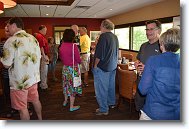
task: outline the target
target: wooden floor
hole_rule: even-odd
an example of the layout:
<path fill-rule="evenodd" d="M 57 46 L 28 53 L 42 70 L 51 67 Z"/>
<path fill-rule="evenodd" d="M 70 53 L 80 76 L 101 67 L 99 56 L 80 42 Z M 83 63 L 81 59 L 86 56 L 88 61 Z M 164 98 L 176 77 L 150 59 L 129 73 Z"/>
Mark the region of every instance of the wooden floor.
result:
<path fill-rule="evenodd" d="M 40 100 L 42 104 L 42 109 L 43 119 L 46 120 L 137 120 L 138 118 L 138 114 L 134 109 L 134 107 L 132 112 L 130 112 L 129 107 L 129 105 L 127 101 L 123 102 L 120 106 L 119 109 L 115 108 L 114 109 L 110 109 L 109 114 L 110 115 L 104 116 L 96 116 L 95 113 L 96 108 L 98 108 L 98 105 L 95 97 L 93 81 L 92 74 L 90 74 L 89 79 L 89 87 L 84 87 L 83 90 L 83 95 L 80 97 L 76 97 L 75 105 L 79 105 L 81 106 L 80 110 L 75 111 L 73 112 L 69 112 L 69 106 L 65 107 L 62 106 L 63 100 L 63 94 L 61 82 L 61 64 L 59 61 L 57 64 L 56 71 L 56 75 L 59 81 L 55 82 L 52 81 L 52 76 L 49 72 L 48 79 L 48 83 L 49 87 L 47 91 L 43 92 L 39 89 Z M 36 120 L 37 118 L 35 113 L 34 111 L 31 117 L 32 120 Z M 2 115 L 0 117 L 4 117 L 6 109 L 0 109 L 2 110 L 0 115 Z M 12 119 L 17 120 L 19 120 L 19 115 L 17 114 L 12 117 Z"/>

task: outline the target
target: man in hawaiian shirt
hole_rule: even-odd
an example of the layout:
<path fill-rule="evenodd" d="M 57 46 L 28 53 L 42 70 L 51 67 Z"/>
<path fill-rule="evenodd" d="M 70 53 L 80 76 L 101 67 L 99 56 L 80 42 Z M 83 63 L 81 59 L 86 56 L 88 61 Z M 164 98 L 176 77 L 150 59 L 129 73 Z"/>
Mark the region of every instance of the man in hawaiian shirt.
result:
<path fill-rule="evenodd" d="M 11 107 L 19 111 L 21 120 L 29 120 L 30 116 L 27 107 L 27 102 L 31 102 L 33 105 L 39 120 L 41 120 L 42 119 L 41 106 L 39 99 L 38 90 L 37 92 L 38 83 L 40 80 L 40 70 L 39 72 L 41 54 L 39 44 L 37 40 L 31 35 L 27 33 L 23 30 L 24 25 L 21 19 L 17 17 L 13 17 L 15 18 L 11 18 L 7 23 L 7 26 L 8 30 L 12 36 L 5 42 L 3 49 L 3 56 L 1 59 L 1 61 L 4 66 L 4 67 L 9 68 L 10 87 Z"/>

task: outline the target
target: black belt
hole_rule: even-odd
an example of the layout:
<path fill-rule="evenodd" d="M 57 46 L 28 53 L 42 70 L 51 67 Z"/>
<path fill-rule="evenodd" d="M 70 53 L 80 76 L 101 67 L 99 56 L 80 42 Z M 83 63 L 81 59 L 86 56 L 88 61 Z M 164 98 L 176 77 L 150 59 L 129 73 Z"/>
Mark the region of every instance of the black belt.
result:
<path fill-rule="evenodd" d="M 84 54 L 88 54 L 90 52 L 86 52 L 84 53 L 80 53 L 81 55 Z"/>

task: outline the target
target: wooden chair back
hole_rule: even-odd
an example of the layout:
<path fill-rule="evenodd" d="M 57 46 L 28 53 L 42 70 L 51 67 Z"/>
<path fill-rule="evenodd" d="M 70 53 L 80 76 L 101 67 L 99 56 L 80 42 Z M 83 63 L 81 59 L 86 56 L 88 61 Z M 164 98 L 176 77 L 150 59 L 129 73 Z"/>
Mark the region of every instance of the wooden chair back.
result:
<path fill-rule="evenodd" d="M 133 56 L 134 55 L 125 53 L 121 55 L 123 56 L 121 57 L 126 57 L 124 58 L 129 59 L 129 62 L 132 62 L 133 60 Z"/>
<path fill-rule="evenodd" d="M 118 64 L 117 67 L 119 67 L 123 70 L 128 70 L 128 64 Z"/>
<path fill-rule="evenodd" d="M 132 102 L 133 102 L 136 89 L 136 79 L 137 77 L 135 72 L 133 71 L 125 70 L 121 69 L 118 65 L 118 73 L 119 89 L 119 96 L 118 105 L 116 106 L 120 107 L 119 106 L 122 98 L 123 100 L 123 98 L 129 101 L 130 105 L 130 112 L 132 109 L 131 110 L 132 106 Z"/>

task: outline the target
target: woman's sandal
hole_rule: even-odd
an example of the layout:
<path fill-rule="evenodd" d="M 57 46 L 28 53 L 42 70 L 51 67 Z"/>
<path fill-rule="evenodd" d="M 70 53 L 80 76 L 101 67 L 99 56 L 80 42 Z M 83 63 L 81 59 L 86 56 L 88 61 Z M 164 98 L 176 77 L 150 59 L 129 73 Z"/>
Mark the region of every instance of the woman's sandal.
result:
<path fill-rule="evenodd" d="M 76 110 L 80 109 L 80 106 L 77 106 L 73 108 L 70 108 L 70 112 L 76 111 Z"/>
<path fill-rule="evenodd" d="M 64 101 L 63 104 L 64 107 L 68 105 L 66 104 L 69 102 Z"/>

